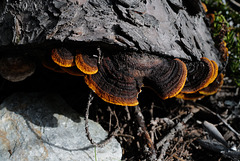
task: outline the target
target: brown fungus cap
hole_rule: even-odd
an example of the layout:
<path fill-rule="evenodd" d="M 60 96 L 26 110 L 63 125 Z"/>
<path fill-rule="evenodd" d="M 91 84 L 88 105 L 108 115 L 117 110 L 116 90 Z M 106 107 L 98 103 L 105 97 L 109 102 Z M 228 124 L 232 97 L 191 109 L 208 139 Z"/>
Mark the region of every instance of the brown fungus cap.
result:
<path fill-rule="evenodd" d="M 168 98 L 173 97 L 179 93 L 183 87 L 185 83 L 187 74 L 187 69 L 185 64 L 181 60 L 177 59 L 173 60 L 171 59 L 167 59 L 155 56 L 148 56 L 144 54 L 119 54 L 111 57 L 107 57 L 103 58 L 102 62 L 99 67 L 99 71 L 95 74 L 85 76 L 85 81 L 88 86 L 101 98 L 105 101 L 111 103 L 118 105 L 127 106 L 134 106 L 138 104 L 138 100 L 137 99 L 138 95 L 141 91 L 141 87 L 146 86 L 151 88 L 155 90 L 160 97 L 164 99 Z"/>
<path fill-rule="evenodd" d="M 214 81 L 205 88 L 202 89 L 194 93 L 188 93 L 190 94 L 180 92 L 176 97 L 177 98 L 187 100 L 195 100 L 204 98 L 205 96 L 212 95 L 216 93 L 217 93 L 217 92 L 223 84 L 223 78 L 224 76 L 221 72 Z"/>
<path fill-rule="evenodd" d="M 205 3 L 201 2 L 201 4 L 205 12 L 208 12 L 207 5 L 206 7 Z"/>
<path fill-rule="evenodd" d="M 34 61 L 29 58 L 25 56 L 19 55 L 11 55 L 9 56 L 5 56 L 0 59 L 0 75 L 4 78 L 10 81 L 15 82 L 21 81 L 25 79 L 29 76 L 30 76 L 34 73 L 36 66 Z"/>
<path fill-rule="evenodd" d="M 210 84 L 210 85 L 203 89 L 199 91 L 200 94 L 207 95 L 211 95 L 215 94 L 218 90 L 223 84 L 223 80 L 224 76 L 222 73 L 220 73 L 213 83 Z"/>
<path fill-rule="evenodd" d="M 219 50 L 222 55 L 223 56 L 221 56 L 223 61 L 227 61 L 227 60 L 229 56 L 227 45 L 225 41 L 222 41 L 219 45 Z"/>
<path fill-rule="evenodd" d="M 212 95 L 216 93 L 220 88 L 223 84 L 223 80 L 224 76 L 221 72 L 214 81 L 206 87 L 194 93 L 187 94 L 185 93 L 180 92 L 176 97 L 177 98 L 187 100 L 194 100 L 201 99 L 208 95 Z"/>
<path fill-rule="evenodd" d="M 74 62 L 74 57 L 70 51 L 65 48 L 55 48 L 57 49 L 53 49 L 52 52 L 51 56 L 53 61 L 57 64 L 62 67 L 71 67 L 75 65 Z"/>
<path fill-rule="evenodd" d="M 88 74 L 93 74 L 97 73 L 98 69 L 97 63 L 97 59 L 96 57 L 92 57 L 86 54 L 77 53 L 75 57 L 75 61 L 77 68 L 83 72 L 83 73 Z"/>
<path fill-rule="evenodd" d="M 207 14 L 206 16 L 209 20 L 211 22 L 209 22 L 211 26 L 214 22 L 215 20 L 215 15 L 212 13 Z"/>
<path fill-rule="evenodd" d="M 215 72 L 217 69 L 216 67 L 216 70 L 212 62 L 207 58 L 203 57 L 202 59 L 201 57 L 201 61 L 191 62 L 186 63 L 187 68 L 188 72 L 187 80 L 184 87 L 181 92 L 184 93 L 195 93 L 200 90 L 208 86 L 214 79 L 213 79 L 215 76 Z"/>
<path fill-rule="evenodd" d="M 185 84 L 187 76 L 187 69 L 185 63 L 178 59 L 170 60 L 172 59 L 162 59 L 162 63 L 161 63 L 157 66 L 155 66 L 149 77 L 145 78 L 148 79 L 144 85 L 149 87 L 155 91 L 159 96 L 159 97 L 163 99 L 167 99 L 176 96 L 183 88 Z"/>
<path fill-rule="evenodd" d="M 211 60 L 211 62 L 213 66 L 214 72 L 211 78 L 210 83 L 214 82 L 216 79 L 218 75 L 218 66 L 215 61 Z"/>
<path fill-rule="evenodd" d="M 137 84 L 135 79 L 132 75 L 128 75 L 128 73 L 114 65 L 112 59 L 108 58 L 104 58 L 98 72 L 96 74 L 90 75 L 86 75 L 85 77 L 85 81 L 88 86 L 102 99 L 107 102 L 118 105 L 127 106 L 134 106 L 138 105 L 137 96 L 140 91 L 140 88 L 137 88 Z M 124 62 L 118 62 L 121 64 Z"/>

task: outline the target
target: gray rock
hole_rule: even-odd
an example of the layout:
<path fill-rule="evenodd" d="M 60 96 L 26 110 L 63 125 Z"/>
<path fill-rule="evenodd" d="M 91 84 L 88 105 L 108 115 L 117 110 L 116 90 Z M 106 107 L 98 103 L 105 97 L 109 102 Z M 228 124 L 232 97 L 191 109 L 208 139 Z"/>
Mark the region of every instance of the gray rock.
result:
<path fill-rule="evenodd" d="M 84 126 L 84 119 L 70 107 L 67 104 L 61 97 L 55 94 L 37 93 L 17 93 L 4 100 L 0 107 L 0 160 L 8 161 L 12 160 L 17 161 L 15 160 L 43 161 L 57 161 L 61 160 L 66 161 L 75 161 L 73 160 L 81 161 L 96 160 L 100 161 L 117 160 L 121 160 L 122 152 L 120 145 L 115 138 L 111 140 L 112 141 L 102 148 L 92 146 L 86 136 Z M 94 141 L 100 142 L 107 137 L 107 132 L 98 124 L 90 120 L 89 121 L 89 129 Z"/>

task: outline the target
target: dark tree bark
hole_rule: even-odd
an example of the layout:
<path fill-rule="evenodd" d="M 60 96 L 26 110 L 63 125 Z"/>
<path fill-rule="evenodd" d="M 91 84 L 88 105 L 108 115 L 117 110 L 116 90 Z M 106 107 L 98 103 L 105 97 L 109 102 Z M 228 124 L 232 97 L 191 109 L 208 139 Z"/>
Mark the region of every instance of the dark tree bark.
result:
<path fill-rule="evenodd" d="M 145 52 L 160 55 L 172 56 L 189 60 L 198 60 L 202 57 L 207 57 L 216 62 L 221 66 L 219 59 L 218 50 L 214 47 L 214 43 L 204 20 L 205 15 L 202 11 L 201 3 L 197 0 L 103 0 L 11 0 L 1 0 L 0 5 L 0 52 L 2 53 L 8 50 L 14 50 L 23 46 L 23 50 L 30 49 L 47 47 L 51 45 L 64 44 L 70 44 L 81 48 L 85 48 L 89 46 L 98 46 L 116 50 L 133 50 L 139 52 Z"/>

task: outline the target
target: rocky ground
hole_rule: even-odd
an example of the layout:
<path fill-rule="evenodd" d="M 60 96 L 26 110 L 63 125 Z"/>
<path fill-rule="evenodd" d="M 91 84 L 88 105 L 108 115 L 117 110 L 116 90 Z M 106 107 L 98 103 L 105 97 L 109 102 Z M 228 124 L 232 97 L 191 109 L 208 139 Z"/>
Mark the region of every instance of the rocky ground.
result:
<path fill-rule="evenodd" d="M 239 142 L 240 136 L 240 123 L 239 125 L 240 115 L 239 88 L 234 85 L 229 78 L 225 78 L 225 83 L 220 92 L 213 96 L 207 97 L 201 100 L 195 101 L 185 101 L 173 98 L 164 101 L 160 99 L 149 89 L 143 89 L 142 93 L 139 95 L 140 109 L 136 107 L 124 107 L 111 105 L 104 102 L 93 94 L 93 99 L 89 111 L 89 118 L 100 123 L 109 134 L 115 135 L 116 139 L 121 143 L 123 155 L 122 160 L 171 160 L 191 160 L 195 161 L 208 160 L 240 160 L 240 153 L 239 155 L 240 146 Z M 1 102 L 12 93 L 19 92 L 34 92 L 39 91 L 50 92 L 55 92 L 61 95 L 66 102 L 84 117 L 87 106 L 88 107 L 90 91 L 81 77 L 76 77 L 52 72 L 42 67 L 38 67 L 34 75 L 21 82 L 16 83 L 12 83 L 2 79 L 0 84 L 1 96 Z M 227 143 L 218 138 L 215 127 L 223 136 Z"/>

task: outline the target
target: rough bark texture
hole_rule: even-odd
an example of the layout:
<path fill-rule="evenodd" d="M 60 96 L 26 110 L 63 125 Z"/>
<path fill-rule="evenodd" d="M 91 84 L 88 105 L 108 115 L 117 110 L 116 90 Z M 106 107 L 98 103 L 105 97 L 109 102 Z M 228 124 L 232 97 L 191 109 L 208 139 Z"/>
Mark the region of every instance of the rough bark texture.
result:
<path fill-rule="evenodd" d="M 1 0 L 0 5 L 0 53 L 10 49 L 14 50 L 21 45 L 28 45 L 23 48 L 24 50 L 38 47 L 49 46 L 56 43 L 71 44 L 78 48 L 86 48 L 86 45 L 117 50 L 134 50 L 140 53 L 143 52 L 159 55 L 164 55 L 193 60 L 199 59 L 202 57 L 206 57 L 217 62 L 220 67 L 221 65 L 218 57 L 218 52 L 215 47 L 210 34 L 204 20 L 204 16 L 199 0 L 128 0 L 34 0 L 29 0 L 13 1 Z"/>

